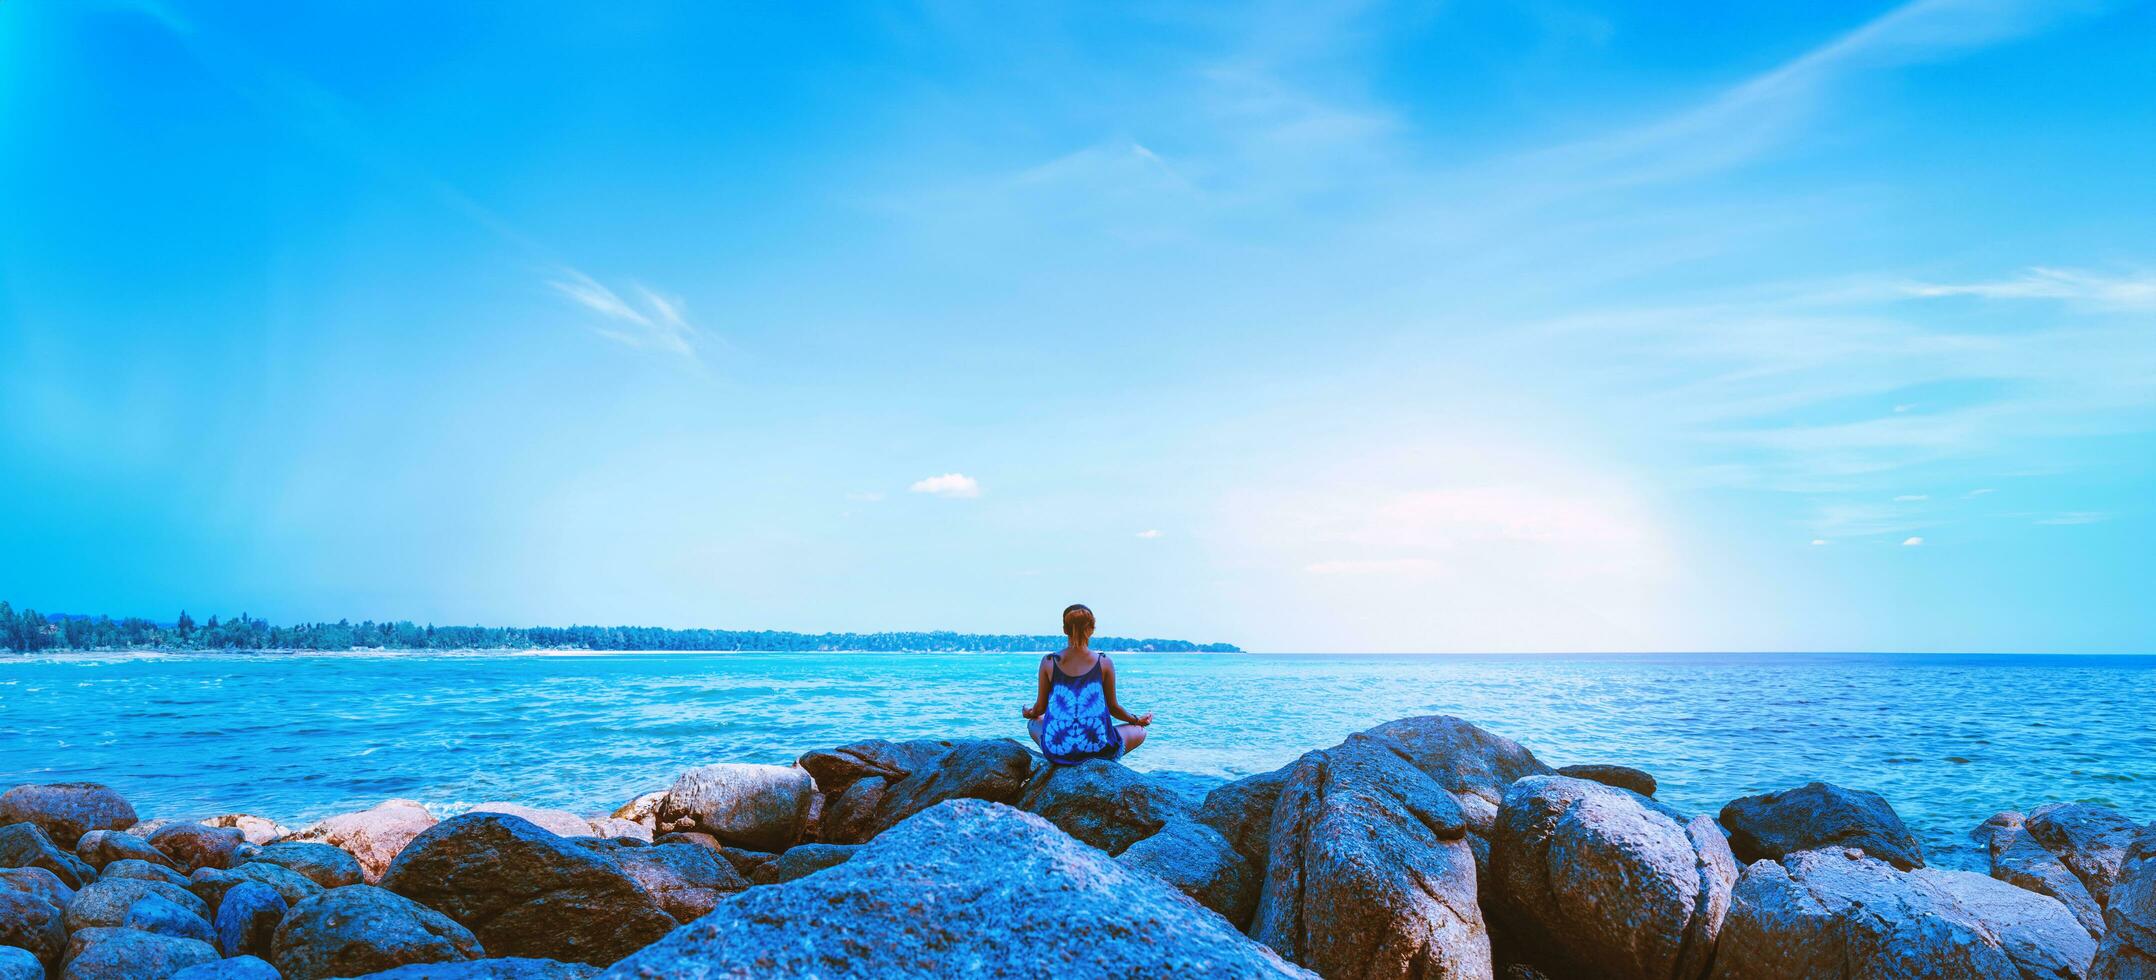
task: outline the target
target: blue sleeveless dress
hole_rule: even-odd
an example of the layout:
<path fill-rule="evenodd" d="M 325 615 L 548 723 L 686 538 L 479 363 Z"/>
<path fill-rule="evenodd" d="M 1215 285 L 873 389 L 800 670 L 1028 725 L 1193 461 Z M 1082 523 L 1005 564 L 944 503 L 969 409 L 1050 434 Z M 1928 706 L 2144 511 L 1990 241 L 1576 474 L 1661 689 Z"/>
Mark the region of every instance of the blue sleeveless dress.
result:
<path fill-rule="evenodd" d="M 1124 745 L 1107 707 L 1102 681 L 1104 659 L 1096 655 L 1096 663 L 1085 673 L 1075 677 L 1067 675 L 1058 667 L 1058 654 L 1044 658 L 1052 680 L 1048 706 L 1044 715 L 1040 739 L 1046 759 L 1057 765 L 1072 765 L 1094 758 L 1114 760 L 1120 756 Z"/>

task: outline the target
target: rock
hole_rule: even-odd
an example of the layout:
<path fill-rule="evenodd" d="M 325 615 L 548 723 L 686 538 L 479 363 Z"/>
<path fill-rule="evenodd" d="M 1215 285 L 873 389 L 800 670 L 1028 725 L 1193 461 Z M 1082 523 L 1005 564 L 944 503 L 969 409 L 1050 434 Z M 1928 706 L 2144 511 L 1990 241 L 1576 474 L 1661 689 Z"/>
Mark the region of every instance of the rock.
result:
<path fill-rule="evenodd" d="M 473 806 L 466 812 L 481 813 L 500 813 L 519 817 L 549 832 L 562 837 L 578 837 L 591 835 L 593 831 L 590 822 L 565 810 L 535 808 L 507 802 L 488 802 Z"/>
<path fill-rule="evenodd" d="M 37 826 L 60 848 L 73 850 L 84 834 L 92 831 L 125 829 L 136 822 L 137 816 L 131 805 L 118 794 L 102 784 L 79 782 L 73 783 L 17 785 L 0 796 L 0 825 L 28 822 Z"/>
<path fill-rule="evenodd" d="M 42 868 L 56 875 L 62 883 L 71 888 L 79 888 L 96 879 L 96 872 L 85 862 L 57 846 L 36 823 L 18 822 L 0 827 L 0 868 Z"/>
<path fill-rule="evenodd" d="M 27 868 L 0 868 L 0 891 L 10 890 L 24 892 L 40 898 L 57 907 L 64 908 L 76 892 L 60 880 L 58 876 L 45 868 Z"/>
<path fill-rule="evenodd" d="M 1650 774 L 1637 768 L 1610 764 L 1583 764 L 1560 767 L 1555 771 L 1559 775 L 1592 781 L 1628 790 L 1647 797 L 1653 797 L 1657 787 L 1656 779 Z"/>
<path fill-rule="evenodd" d="M 1019 808 L 1040 815 L 1074 837 L 1114 855 L 1160 830 L 1171 819 L 1190 816 L 1190 807 L 1181 797 L 1150 782 L 1143 776 L 1114 761 L 1095 759 L 1073 766 L 1046 766 L 1035 774 L 1016 803 Z"/>
<path fill-rule="evenodd" d="M 323 978 L 357 976 L 409 964 L 467 960 L 483 956 L 481 944 L 471 932 L 448 916 L 382 888 L 366 885 L 354 885 L 330 889 L 293 907 L 273 935 L 271 961 L 286 980 L 319 980 Z"/>
<path fill-rule="evenodd" d="M 1205 907 L 1215 911 L 1238 929 L 1247 928 L 1256 907 L 1261 879 L 1248 860 L 1238 853 L 1219 832 L 1192 819 L 1178 819 L 1169 821 L 1159 832 L 1139 841 L 1117 854 L 1117 862 L 1125 867 L 1153 874 Z"/>
<path fill-rule="evenodd" d="M 1280 792 L 1293 768 L 1289 766 L 1270 772 L 1250 776 L 1216 788 L 1209 792 L 1196 814 L 1196 819 L 1217 831 L 1256 868 L 1262 869 L 1267 865 L 1272 814 Z"/>
<path fill-rule="evenodd" d="M 46 968 L 37 955 L 26 949 L 10 945 L 0 945 L 0 980 L 46 980 Z"/>
<path fill-rule="evenodd" d="M 1488 977 L 1494 967 L 1489 938 L 1477 898 L 1481 862 L 1504 788 L 1520 777 L 1549 772 L 1528 750 L 1455 717 L 1429 716 L 1394 721 L 1352 736 L 1335 748 L 1307 753 L 1290 768 L 1273 807 L 1261 895 L 1250 935 L 1294 961 L 1328 976 L 1379 978 L 1419 976 Z"/>
<path fill-rule="evenodd" d="M 276 890 L 260 882 L 242 881 L 226 892 L 215 911 L 214 940 L 225 956 L 251 955 L 267 957 L 272 954 L 275 933 L 291 906 Z"/>
<path fill-rule="evenodd" d="M 382 880 L 383 887 L 442 911 L 471 930 L 496 955 L 533 956 L 606 965 L 659 938 L 676 924 L 657 898 L 634 879 L 613 855 L 600 853 L 547 832 L 522 819 L 502 814 L 470 813 L 444 821 L 419 836 L 398 856 Z"/>
<path fill-rule="evenodd" d="M 2093 937 L 2101 938 L 2105 930 L 2103 910 L 2072 870 L 2027 832 L 2017 814 L 2011 814 L 2015 819 L 2009 824 L 1996 817 L 1979 828 L 1987 847 L 1992 878 L 2060 900 Z"/>
<path fill-rule="evenodd" d="M 589 849 L 612 856 L 628 876 L 658 900 L 662 909 L 677 922 L 688 922 L 711 911 L 720 901 L 749 887 L 750 882 L 714 850 L 687 843 L 644 846 L 632 846 L 601 839 L 584 844 Z"/>
<path fill-rule="evenodd" d="M 437 822 L 422 804 L 408 800 L 390 800 L 368 810 L 329 817 L 285 839 L 293 841 L 326 843 L 345 850 L 356 858 L 367 883 L 376 883 L 395 857 L 409 842 Z"/>
<path fill-rule="evenodd" d="M 227 828 L 240 830 L 246 843 L 259 846 L 269 844 L 291 833 L 289 829 L 269 819 L 249 814 L 224 814 L 201 821 L 204 826 L 221 829 Z"/>
<path fill-rule="evenodd" d="M 894 743 L 875 740 L 807 754 L 799 760 L 825 795 L 818 836 L 827 843 L 861 843 L 912 815 L 949 799 L 970 798 L 1006 803 L 1016 802 L 1032 773 L 1034 756 L 1009 738 Z"/>
<path fill-rule="evenodd" d="M 2106 918 L 2106 929 L 2090 973 L 2093 980 L 2151 980 L 2156 977 L 2156 824 L 2139 831 L 2121 863 L 2121 871 L 2110 889 Z"/>
<path fill-rule="evenodd" d="M 211 963 L 188 967 L 172 975 L 170 980 L 281 980 L 280 975 L 268 962 L 255 956 L 237 956 Z"/>
<path fill-rule="evenodd" d="M 613 817 L 591 819 L 590 824 L 590 833 L 601 838 L 637 840 L 647 843 L 653 840 L 653 832 L 651 827 L 641 823 Z"/>
<path fill-rule="evenodd" d="M 752 889 L 601 974 L 608 978 L 830 978 L 1011 976 L 1016 977 L 1195 977 L 1310 976 L 1233 931 L 1226 923 L 1151 876 L 1132 872 L 1031 814 L 985 801 L 958 799 L 942 803 L 893 827 L 840 867 L 786 883 Z"/>
<path fill-rule="evenodd" d="M 1875 793 L 1814 782 L 1793 789 L 1737 799 L 1722 807 L 1720 821 L 1728 831 L 1730 848 L 1741 862 L 1777 859 L 1794 852 L 1831 847 L 1855 848 L 1905 871 L 1925 866 L 1920 846 L 1884 798 Z"/>
<path fill-rule="evenodd" d="M 1552 775 L 1523 778 L 1511 785 L 1504 798 L 1491 842 L 1489 890 L 1496 898 L 1494 911 L 1513 943 L 1534 953 L 1527 958 L 1546 973 L 1644 980 L 1693 980 L 1707 971 L 1739 871 L 1719 828 L 1705 815 L 1690 818 L 1636 793 L 1593 781 Z"/>
<path fill-rule="evenodd" d="M 1961 980 L 1972 978 L 2077 978 L 2085 976 L 2096 943 L 2060 902 L 1977 874 L 1928 868 L 1906 871 L 1851 849 L 1805 851 L 1751 864 L 1738 882 L 1715 955 L 1712 977 L 1739 980 L 1766 977 L 1844 978 L 1850 980 Z"/>
<path fill-rule="evenodd" d="M 193 823 L 177 823 L 161 827 L 147 839 L 149 843 L 172 859 L 173 864 L 186 873 L 204 867 L 228 869 L 244 859 L 244 855 L 251 852 L 242 831 L 237 828 L 213 828 Z"/>
<path fill-rule="evenodd" d="M 726 763 L 695 768 L 681 775 L 661 802 L 657 818 L 668 827 L 706 832 L 723 843 L 763 850 L 780 851 L 802 835 L 815 786 L 808 774 L 799 768 L 764 765 Z"/>
<path fill-rule="evenodd" d="M 172 869 L 169 864 L 159 864 L 139 859 L 124 859 L 107 864 L 100 874 L 100 879 L 131 878 L 146 880 L 161 881 L 185 888 L 189 883 L 189 878 Z"/>
<path fill-rule="evenodd" d="M 543 959 L 511 957 L 474 960 L 454 963 L 418 964 L 369 975 L 359 980 L 587 980 L 601 972 L 598 967 L 580 963 L 569 963 Z"/>
<path fill-rule="evenodd" d="M 714 844 L 709 846 L 724 860 L 734 867 L 745 878 L 754 881 L 757 870 L 778 858 L 777 854 Z M 672 838 L 689 837 L 697 837 L 710 840 L 707 835 L 670 835 L 655 842 L 661 844 L 676 842 Z"/>
<path fill-rule="evenodd" d="M 668 791 L 664 790 L 657 790 L 639 796 L 613 811 L 611 818 L 634 822 L 656 831 L 659 811 Z"/>
<path fill-rule="evenodd" d="M 125 924 L 128 910 L 135 902 L 152 895 L 164 898 L 206 922 L 209 915 L 208 906 L 188 890 L 165 882 L 136 879 L 113 878 L 100 880 L 79 890 L 66 909 L 67 926 L 72 931 L 95 927 L 119 927 Z"/>
<path fill-rule="evenodd" d="M 1969 839 L 1979 844 L 1988 845 L 1996 834 L 2006 829 L 2019 829 L 2024 825 L 2025 815 L 2017 811 L 2000 811 L 1969 832 Z"/>
<path fill-rule="evenodd" d="M 75 854 L 92 867 L 100 870 L 113 862 L 123 860 L 138 860 L 168 867 L 174 866 L 171 859 L 144 839 L 123 831 L 107 831 L 102 830 L 85 833 L 75 847 Z"/>
<path fill-rule="evenodd" d="M 200 940 L 120 928 L 88 929 L 89 935 L 78 933 L 71 945 L 73 950 L 59 976 L 60 980 L 150 980 L 169 977 L 185 968 L 217 962 L 219 958 L 214 946 Z"/>
<path fill-rule="evenodd" d="M 50 966 L 57 966 L 65 952 L 69 937 L 63 910 L 38 896 L 24 891 L 0 890 L 0 947 L 16 947 L 30 951 L 37 959 Z"/>
<path fill-rule="evenodd" d="M 759 884 L 770 884 L 791 881 L 843 863 L 852 858 L 864 845 L 826 844 L 813 843 L 794 846 L 758 868 L 751 880 Z"/>
<path fill-rule="evenodd" d="M 223 894 L 239 883 L 252 880 L 275 889 L 289 904 L 294 905 L 320 894 L 324 890 L 322 886 L 294 871 L 278 865 L 251 861 L 229 871 L 201 868 L 190 878 L 189 889 L 207 902 L 214 912 Z"/>
<path fill-rule="evenodd" d="M 129 907 L 122 925 L 125 928 L 215 943 L 215 934 L 209 923 L 199 916 L 164 897 L 152 895 L 139 899 Z"/>
<path fill-rule="evenodd" d="M 365 883 L 365 877 L 357 858 L 340 848 L 322 843 L 295 841 L 285 841 L 263 846 L 250 863 L 263 863 L 281 867 L 307 878 L 323 888 L 333 888 L 351 884 Z"/>
<path fill-rule="evenodd" d="M 2118 879 L 2139 827 L 2117 811 L 2101 805 L 2084 803 L 2054 803 L 2039 807 L 2029 813 L 2024 824 L 2025 831 L 2074 873 L 2099 905 L 2108 905 L 2110 888 Z"/>

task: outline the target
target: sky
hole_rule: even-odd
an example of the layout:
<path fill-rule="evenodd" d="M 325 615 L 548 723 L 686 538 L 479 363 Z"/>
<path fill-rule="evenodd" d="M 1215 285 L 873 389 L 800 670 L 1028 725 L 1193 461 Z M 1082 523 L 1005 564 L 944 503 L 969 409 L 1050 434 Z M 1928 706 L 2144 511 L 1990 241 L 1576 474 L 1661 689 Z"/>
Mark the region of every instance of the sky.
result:
<path fill-rule="evenodd" d="M 1225 641 L 1262 651 L 2156 651 L 2156 3 L 1996 0 L 1727 4 L 1517 2 L 1204 4 L 217 3 L 0 3 L 0 598 L 49 612 L 475 623 L 1054 633 L 1065 603 L 1091 603 L 1106 634 Z"/>

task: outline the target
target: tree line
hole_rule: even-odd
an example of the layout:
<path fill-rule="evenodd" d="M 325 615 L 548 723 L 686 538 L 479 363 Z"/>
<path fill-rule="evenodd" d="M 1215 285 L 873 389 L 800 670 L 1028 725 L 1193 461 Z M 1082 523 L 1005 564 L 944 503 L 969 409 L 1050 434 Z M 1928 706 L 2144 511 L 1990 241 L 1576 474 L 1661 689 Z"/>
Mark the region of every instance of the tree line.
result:
<path fill-rule="evenodd" d="M 811 634 L 768 630 L 673 629 L 629 626 L 503 627 L 418 625 L 409 621 L 311 623 L 277 626 L 245 614 L 223 621 L 215 614 L 200 622 L 183 610 L 169 626 L 139 617 L 45 615 L 29 608 L 17 613 L 7 601 L 0 601 L 0 649 L 17 652 L 159 650 L 284 650 L 303 651 L 398 650 L 574 649 L 600 651 L 877 651 L 900 652 L 980 651 L 1054 652 L 1066 642 L 1061 635 L 974 634 L 948 631 Z M 1110 652 L 1241 652 L 1229 643 L 1200 644 L 1180 640 L 1097 637 L 1092 647 Z"/>

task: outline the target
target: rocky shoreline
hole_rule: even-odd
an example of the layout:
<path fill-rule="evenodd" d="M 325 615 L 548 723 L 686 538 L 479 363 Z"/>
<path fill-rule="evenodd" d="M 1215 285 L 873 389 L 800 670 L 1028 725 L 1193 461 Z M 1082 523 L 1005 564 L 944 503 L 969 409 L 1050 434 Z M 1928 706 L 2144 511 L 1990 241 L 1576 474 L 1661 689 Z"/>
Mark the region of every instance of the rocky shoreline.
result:
<path fill-rule="evenodd" d="M 1392 721 L 1191 801 L 1112 761 L 1052 769 L 1015 740 L 868 741 L 805 753 L 793 767 L 723 763 L 698 768 L 601 816 L 491 802 L 442 820 L 417 803 L 396 800 L 294 829 L 252 814 L 139 816 L 121 795 L 93 783 L 16 786 L 0 796 L 0 980 L 332 978 L 1079 977 L 1575 978 L 2156 978 L 2156 830 L 2098 804 L 2054 803 L 1997 815 L 1971 833 L 1990 853 L 1990 875 L 1926 867 L 1921 847 L 1878 795 L 1819 783 L 1732 801 L 1716 815 L 1682 813 L 1656 800 L 1652 775 L 1614 764 L 1551 768 L 1525 747 L 1454 717 Z"/>

